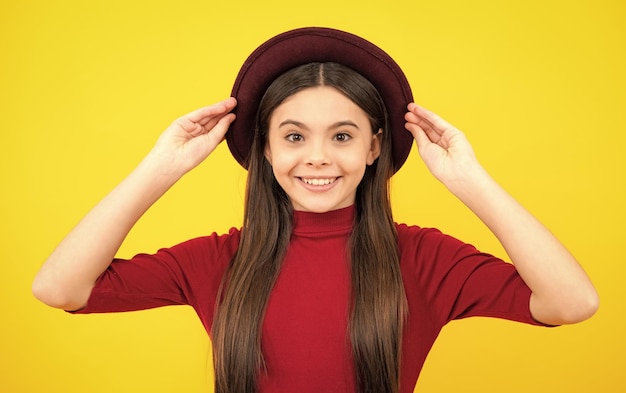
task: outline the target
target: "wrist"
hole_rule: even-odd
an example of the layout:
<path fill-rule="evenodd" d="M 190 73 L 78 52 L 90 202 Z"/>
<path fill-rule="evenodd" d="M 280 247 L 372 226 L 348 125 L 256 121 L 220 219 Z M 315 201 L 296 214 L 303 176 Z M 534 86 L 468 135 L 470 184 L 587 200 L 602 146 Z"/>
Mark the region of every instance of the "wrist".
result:
<path fill-rule="evenodd" d="M 165 155 L 153 150 L 148 155 L 147 154 L 136 169 L 139 170 L 156 179 L 160 179 L 163 181 L 174 183 L 180 179 L 188 170 L 182 167 L 176 158 Z"/>
<path fill-rule="evenodd" d="M 493 185 L 494 182 L 492 178 L 479 163 L 463 165 L 463 170 L 459 172 L 452 178 L 442 182 L 450 192 L 463 201 L 468 198 L 472 197 L 481 193 Z"/>
<path fill-rule="evenodd" d="M 135 169 L 131 175 L 139 184 L 143 184 L 159 193 L 164 192 L 172 186 L 185 174 L 184 170 L 179 169 L 177 165 L 157 154 L 150 153 L 145 157 Z"/>

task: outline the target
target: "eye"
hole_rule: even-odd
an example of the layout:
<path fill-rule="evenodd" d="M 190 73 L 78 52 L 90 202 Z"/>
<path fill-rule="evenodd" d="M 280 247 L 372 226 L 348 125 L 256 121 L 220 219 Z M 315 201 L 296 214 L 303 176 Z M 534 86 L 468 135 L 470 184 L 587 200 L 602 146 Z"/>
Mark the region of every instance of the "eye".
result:
<path fill-rule="evenodd" d="M 334 138 L 336 140 L 340 142 L 345 142 L 351 139 L 352 138 L 350 134 L 341 132 L 343 133 L 337 133 Z"/>
<path fill-rule="evenodd" d="M 303 137 L 301 134 L 295 133 L 289 133 L 285 138 L 287 141 L 292 142 L 299 142 L 305 139 Z"/>

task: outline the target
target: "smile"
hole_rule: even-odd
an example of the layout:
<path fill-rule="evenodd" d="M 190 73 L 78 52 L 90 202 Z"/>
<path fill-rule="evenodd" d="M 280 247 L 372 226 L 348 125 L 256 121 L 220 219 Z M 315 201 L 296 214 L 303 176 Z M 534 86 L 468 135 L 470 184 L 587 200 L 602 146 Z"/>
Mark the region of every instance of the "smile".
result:
<path fill-rule="evenodd" d="M 300 178 L 302 182 L 303 182 L 309 185 L 318 186 L 328 185 L 333 183 L 335 182 L 337 178 Z"/>

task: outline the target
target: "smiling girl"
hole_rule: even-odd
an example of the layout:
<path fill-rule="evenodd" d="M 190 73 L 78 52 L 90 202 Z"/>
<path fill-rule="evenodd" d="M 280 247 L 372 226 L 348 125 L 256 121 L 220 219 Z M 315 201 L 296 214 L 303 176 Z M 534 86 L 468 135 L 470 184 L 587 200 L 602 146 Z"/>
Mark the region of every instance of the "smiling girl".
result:
<path fill-rule="evenodd" d="M 216 392 L 412 392 L 424 361 L 441 328 L 450 320 L 474 316 L 489 316 L 540 325 L 555 325 L 578 322 L 590 317 L 597 309 L 598 296 L 587 275 L 565 247 L 496 183 L 479 164 L 463 134 L 436 115 L 412 103 L 411 91 L 400 69 L 386 53 L 359 37 L 333 29 L 305 28 L 281 34 L 258 47 L 241 69 L 231 98 L 183 116 L 166 129 L 144 161 L 79 223 L 45 262 L 33 284 L 34 295 L 48 305 L 80 313 L 126 311 L 177 304 L 192 305 L 213 340 Z M 225 137 L 234 156 L 248 171 L 243 227 L 220 235 L 214 233 L 150 254 L 139 254 L 128 261 L 114 258 L 125 237 L 142 214 L 186 173 L 203 161 Z M 389 198 L 389 180 L 406 159 L 413 139 L 428 170 L 487 225 L 506 249 L 513 265 L 435 230 L 394 223 Z"/>

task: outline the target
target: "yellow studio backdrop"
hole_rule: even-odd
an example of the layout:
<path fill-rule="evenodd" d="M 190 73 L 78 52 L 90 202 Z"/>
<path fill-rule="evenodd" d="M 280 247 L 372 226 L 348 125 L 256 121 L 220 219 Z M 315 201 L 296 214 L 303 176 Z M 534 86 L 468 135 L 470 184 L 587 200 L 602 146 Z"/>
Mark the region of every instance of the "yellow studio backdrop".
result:
<path fill-rule="evenodd" d="M 1 1 L 0 10 L 0 255 L 1 262 L 0 392 L 211 392 L 210 342 L 190 307 L 173 307 L 134 313 L 75 316 L 39 304 L 30 293 L 31 281 L 48 254 L 81 217 L 124 177 L 147 152 L 163 129 L 177 116 L 228 96 L 237 71 L 248 54 L 265 39 L 291 28 L 314 25 L 339 28 L 364 36 L 388 51 L 405 70 L 418 100 L 466 132 L 483 164 L 501 184 L 554 231 L 579 259 L 599 289 L 602 307 L 594 318 L 578 325 L 547 329 L 490 319 L 455 321 L 445 328 L 430 355 L 417 386 L 419 392 L 626 392 L 624 329 L 626 288 L 623 252 L 626 191 L 626 120 L 626 4 L 609 0 L 499 2 L 463 0 L 264 2 L 160 1 L 143 2 L 115 1 Z M 177 184 L 138 222 L 119 254 L 125 258 L 215 231 L 222 232 L 241 223 L 245 175 L 222 144 L 213 156 Z M 397 221 L 435 227 L 502 257 L 503 250 L 486 228 L 427 173 L 415 150 L 393 181 L 393 206 Z"/>

